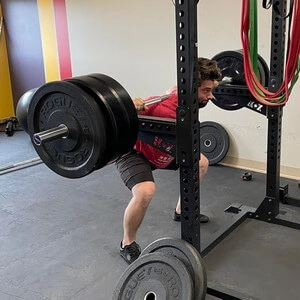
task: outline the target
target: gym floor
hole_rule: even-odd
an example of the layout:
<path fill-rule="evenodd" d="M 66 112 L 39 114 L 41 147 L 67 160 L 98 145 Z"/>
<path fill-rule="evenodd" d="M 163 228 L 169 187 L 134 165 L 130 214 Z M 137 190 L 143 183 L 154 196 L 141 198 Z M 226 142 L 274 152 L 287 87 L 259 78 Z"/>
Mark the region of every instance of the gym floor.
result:
<path fill-rule="evenodd" d="M 33 161 L 28 165 L 18 166 L 18 163 L 37 157 L 28 137 L 23 131 L 15 131 L 13 136 L 8 137 L 4 132 L 0 132 L 0 208 L 0 300 L 78 299 L 91 300 L 111 299 L 116 283 L 127 266 L 119 254 L 119 246 L 122 235 L 122 219 L 124 210 L 130 197 L 130 192 L 124 187 L 113 164 L 80 179 L 69 179 L 61 177 L 37 161 Z M 244 299 L 290 299 L 299 299 L 300 288 L 298 284 L 300 271 L 300 234 L 298 230 L 254 220 L 247 219 L 222 242 L 204 257 L 208 278 L 208 285 L 212 287 L 221 287 L 244 295 Z M 201 187 L 201 210 L 211 218 L 210 222 L 201 226 L 201 241 L 205 241 L 218 232 L 234 217 L 223 211 L 233 203 L 239 203 L 256 208 L 265 197 L 265 175 L 252 172 L 253 181 L 241 181 L 241 174 L 246 171 L 218 165 L 210 167 L 208 174 Z M 157 191 L 139 232 L 138 241 L 143 248 L 160 237 L 181 237 L 180 223 L 173 222 L 172 216 L 179 192 L 178 171 L 157 170 L 154 173 L 157 184 Z M 281 186 L 288 184 L 290 195 L 300 199 L 300 188 L 295 180 L 281 179 Z M 291 217 L 300 224 L 300 208 L 281 205 L 281 213 Z M 208 294 L 206 299 L 218 299 Z"/>

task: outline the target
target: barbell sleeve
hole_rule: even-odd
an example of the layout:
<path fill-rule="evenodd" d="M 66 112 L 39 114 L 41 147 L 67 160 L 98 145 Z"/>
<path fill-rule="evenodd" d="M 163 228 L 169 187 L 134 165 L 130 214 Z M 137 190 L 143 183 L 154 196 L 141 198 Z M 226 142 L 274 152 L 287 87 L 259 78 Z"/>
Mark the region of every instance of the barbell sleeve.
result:
<path fill-rule="evenodd" d="M 67 126 L 63 124 L 62 124 L 58 126 L 35 134 L 33 136 L 33 142 L 38 146 L 42 145 L 42 144 L 59 138 L 63 138 L 68 136 L 69 132 L 69 130 Z"/>

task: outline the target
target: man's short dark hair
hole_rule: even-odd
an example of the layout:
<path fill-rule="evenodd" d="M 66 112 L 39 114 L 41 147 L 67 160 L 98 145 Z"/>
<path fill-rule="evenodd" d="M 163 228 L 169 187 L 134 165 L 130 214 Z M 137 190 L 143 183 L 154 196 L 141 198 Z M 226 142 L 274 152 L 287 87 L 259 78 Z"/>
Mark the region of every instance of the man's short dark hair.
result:
<path fill-rule="evenodd" d="M 216 80 L 220 80 L 222 76 L 221 72 L 217 65 L 217 61 L 206 58 L 201 58 L 198 58 L 198 62 L 199 80 L 199 86 L 205 80 L 212 80 L 212 81 Z"/>

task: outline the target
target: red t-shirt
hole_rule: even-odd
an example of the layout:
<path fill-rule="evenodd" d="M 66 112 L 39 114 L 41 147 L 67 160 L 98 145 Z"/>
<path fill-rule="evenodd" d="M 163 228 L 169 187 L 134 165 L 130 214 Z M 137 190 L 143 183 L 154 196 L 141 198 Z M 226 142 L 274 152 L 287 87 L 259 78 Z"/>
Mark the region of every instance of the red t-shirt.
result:
<path fill-rule="evenodd" d="M 149 106 L 147 110 L 141 114 L 143 115 L 152 116 L 156 117 L 176 119 L 176 111 L 178 104 L 177 89 L 170 94 L 168 98 L 158 103 Z M 137 140 L 134 149 L 143 154 L 156 168 L 162 169 L 167 167 L 174 159 L 174 157 L 153 147 L 146 143 L 140 140 Z M 163 136 L 155 136 L 154 142 L 160 143 L 164 143 Z M 144 101 L 150 100 L 157 97 L 150 97 Z M 166 145 L 166 147 L 174 147 L 177 145 Z"/>

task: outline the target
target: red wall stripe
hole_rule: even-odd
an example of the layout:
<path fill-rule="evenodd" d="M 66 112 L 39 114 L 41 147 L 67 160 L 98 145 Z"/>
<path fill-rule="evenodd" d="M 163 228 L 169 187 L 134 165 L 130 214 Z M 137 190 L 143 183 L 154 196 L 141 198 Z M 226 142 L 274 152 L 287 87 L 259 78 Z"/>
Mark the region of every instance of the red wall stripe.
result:
<path fill-rule="evenodd" d="M 72 72 L 70 52 L 69 36 L 68 29 L 67 20 L 66 5 L 65 0 L 53 0 L 54 11 L 56 27 L 57 43 L 59 60 L 60 70 L 60 75 L 61 79 L 72 77 Z"/>

